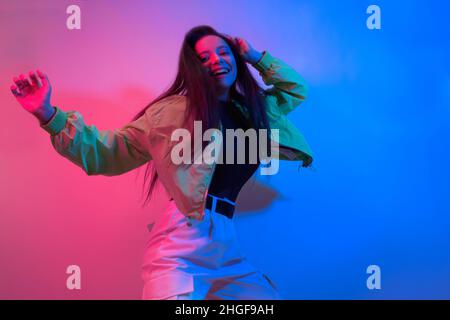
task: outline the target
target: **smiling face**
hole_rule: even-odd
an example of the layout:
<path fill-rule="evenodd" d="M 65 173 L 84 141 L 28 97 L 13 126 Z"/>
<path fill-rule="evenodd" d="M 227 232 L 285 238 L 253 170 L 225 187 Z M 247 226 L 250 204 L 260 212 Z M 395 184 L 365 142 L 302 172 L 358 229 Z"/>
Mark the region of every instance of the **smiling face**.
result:
<path fill-rule="evenodd" d="M 234 56 L 228 44 L 220 37 L 212 35 L 207 35 L 198 40 L 195 46 L 195 50 L 203 66 L 210 76 L 214 78 L 221 91 L 228 93 L 229 88 L 233 85 L 237 77 L 237 68 Z"/>

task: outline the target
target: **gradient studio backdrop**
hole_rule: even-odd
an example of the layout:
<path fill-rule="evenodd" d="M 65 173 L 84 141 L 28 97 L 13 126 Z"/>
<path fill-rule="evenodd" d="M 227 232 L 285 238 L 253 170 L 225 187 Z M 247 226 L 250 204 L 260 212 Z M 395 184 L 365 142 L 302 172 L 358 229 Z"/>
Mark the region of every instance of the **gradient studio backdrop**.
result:
<path fill-rule="evenodd" d="M 182 38 L 188 29 L 199 24 L 209 24 L 223 32 L 244 37 L 258 50 L 268 50 L 298 70 L 311 85 L 310 99 L 288 116 L 307 137 L 315 153 L 314 170 L 297 169 L 299 162 L 281 162 L 280 173 L 270 177 L 257 175 L 246 186 L 239 200 L 236 224 L 241 243 L 250 261 L 270 276 L 286 299 L 339 299 L 450 298 L 450 125 L 449 31 L 447 20 L 449 5 L 439 1 L 274 1 L 105 1 L 23 1 L 0 0 L 0 104 L 3 109 L 0 129 L 0 299 L 141 299 L 140 269 L 147 236 L 147 224 L 158 203 L 146 208 L 140 208 L 144 168 L 116 177 L 90 176 L 54 151 L 48 134 L 38 126 L 37 120 L 22 109 L 9 91 L 13 76 L 39 68 L 48 74 L 53 88 L 52 103 L 65 110 L 77 110 L 84 115 L 86 122 L 102 129 L 113 129 L 123 125 L 167 86 L 174 77 Z M 66 267 L 73 264 L 81 267 L 81 290 L 67 290 L 66 285 Z M 366 28 L 367 7 L 375 3 L 381 7 L 381 31 Z M 81 30 L 68 30 L 66 9 L 71 3 L 81 7 Z M 366 267 L 377 264 L 381 269 L 381 290 L 368 290 Z"/>

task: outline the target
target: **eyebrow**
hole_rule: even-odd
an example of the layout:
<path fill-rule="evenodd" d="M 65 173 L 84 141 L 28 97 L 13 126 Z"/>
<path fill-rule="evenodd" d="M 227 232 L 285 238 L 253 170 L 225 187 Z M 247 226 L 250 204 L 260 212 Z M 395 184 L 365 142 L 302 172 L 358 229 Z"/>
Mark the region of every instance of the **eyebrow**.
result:
<path fill-rule="evenodd" d="M 216 48 L 217 49 L 223 48 L 228 49 L 228 47 L 224 45 L 222 45 Z M 198 54 L 200 55 L 204 53 L 209 51 L 203 51 Z"/>

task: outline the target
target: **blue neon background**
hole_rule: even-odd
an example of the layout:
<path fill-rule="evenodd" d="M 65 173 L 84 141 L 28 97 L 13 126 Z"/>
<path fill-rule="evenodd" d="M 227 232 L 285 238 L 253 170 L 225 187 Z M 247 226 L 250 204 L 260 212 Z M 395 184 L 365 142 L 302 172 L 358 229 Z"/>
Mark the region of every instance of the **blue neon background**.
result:
<path fill-rule="evenodd" d="M 287 61 L 304 61 L 297 65 L 311 85 L 309 100 L 289 116 L 302 130 L 315 152 L 315 171 L 301 170 L 298 175 L 296 164 L 283 162 L 280 174 L 270 178 L 270 183 L 287 199 L 275 203 L 270 209 L 257 217 L 239 219 L 239 227 L 250 257 L 273 277 L 288 299 L 425 299 L 450 297 L 450 207 L 449 141 L 450 107 L 449 49 L 448 4 L 435 1 L 291 1 L 284 6 L 276 6 L 274 29 L 284 30 L 278 37 L 286 40 L 275 50 L 285 56 Z M 365 25 L 364 11 L 370 3 L 381 7 L 381 30 L 368 30 Z M 381 267 L 381 290 L 368 290 L 366 286 L 366 267 L 373 264 Z M 259 19 L 268 20 L 272 15 L 267 4 L 258 6 L 254 13 Z"/>

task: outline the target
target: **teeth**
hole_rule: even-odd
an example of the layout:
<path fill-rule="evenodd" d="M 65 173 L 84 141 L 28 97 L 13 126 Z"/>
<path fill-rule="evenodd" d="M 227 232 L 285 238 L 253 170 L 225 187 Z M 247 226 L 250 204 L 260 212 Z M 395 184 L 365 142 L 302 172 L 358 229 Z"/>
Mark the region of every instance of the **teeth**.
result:
<path fill-rule="evenodd" d="M 229 70 L 227 69 L 221 69 L 213 73 L 213 75 L 224 74 L 229 72 Z"/>

